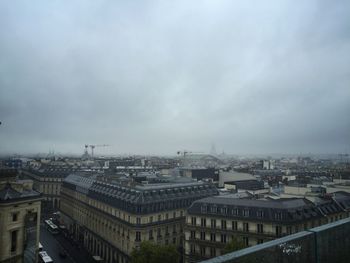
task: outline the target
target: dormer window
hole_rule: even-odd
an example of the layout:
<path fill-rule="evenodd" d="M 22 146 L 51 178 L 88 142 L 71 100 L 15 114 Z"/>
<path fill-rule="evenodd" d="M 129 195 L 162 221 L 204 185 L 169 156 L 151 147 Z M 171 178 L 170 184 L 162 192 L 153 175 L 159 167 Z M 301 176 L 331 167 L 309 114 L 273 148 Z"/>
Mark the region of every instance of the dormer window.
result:
<path fill-rule="evenodd" d="M 222 207 L 221 210 L 222 215 L 223 214 L 227 214 L 227 207 Z"/>
<path fill-rule="evenodd" d="M 243 215 L 244 217 L 248 217 L 250 213 L 250 210 L 248 209 L 244 209 L 243 211 Z"/>
<path fill-rule="evenodd" d="M 232 214 L 235 216 L 239 215 L 238 214 L 238 208 L 233 208 L 232 210 Z"/>
<path fill-rule="evenodd" d="M 281 212 L 277 212 L 276 214 L 275 212 L 275 219 L 278 220 L 282 220 L 282 213 Z"/>
<path fill-rule="evenodd" d="M 262 210 L 258 210 L 260 211 L 257 211 L 257 216 L 258 218 L 262 218 L 264 216 L 264 212 Z"/>

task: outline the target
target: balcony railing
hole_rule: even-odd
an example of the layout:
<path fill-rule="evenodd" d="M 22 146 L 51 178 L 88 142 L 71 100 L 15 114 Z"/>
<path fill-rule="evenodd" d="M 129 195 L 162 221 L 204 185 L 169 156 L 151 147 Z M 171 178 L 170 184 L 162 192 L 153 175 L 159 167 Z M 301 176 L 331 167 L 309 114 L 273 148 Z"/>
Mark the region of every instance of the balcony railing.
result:
<path fill-rule="evenodd" d="M 350 254 L 350 218 L 348 218 L 314 228 L 258 245 L 217 257 L 201 262 L 204 263 L 271 263 L 275 262 L 282 263 L 301 263 L 305 262 L 312 263 L 328 263 L 349 262 Z"/>

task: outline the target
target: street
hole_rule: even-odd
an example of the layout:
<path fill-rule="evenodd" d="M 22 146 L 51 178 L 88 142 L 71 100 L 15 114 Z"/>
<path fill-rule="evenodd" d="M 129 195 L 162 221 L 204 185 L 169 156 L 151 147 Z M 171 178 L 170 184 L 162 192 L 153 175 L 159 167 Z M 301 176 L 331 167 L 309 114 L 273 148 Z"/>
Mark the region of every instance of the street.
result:
<path fill-rule="evenodd" d="M 43 251 L 47 252 L 54 262 L 65 263 L 84 263 L 91 262 L 91 258 L 87 252 L 83 249 L 77 247 L 73 241 L 66 239 L 62 234 L 52 235 L 46 228 L 42 223 L 40 231 L 40 242 L 43 246 Z M 59 255 L 60 251 L 65 251 L 67 255 L 64 259 Z"/>
<path fill-rule="evenodd" d="M 56 239 L 45 227 L 44 225 L 41 225 L 40 232 L 40 243 L 41 243 L 43 247 L 43 251 L 46 251 L 50 257 L 51 257 L 54 262 L 63 263 L 76 263 L 67 252 L 67 258 L 63 258 L 59 256 L 59 252 L 63 250 L 64 250 L 62 243 L 57 240 Z"/>

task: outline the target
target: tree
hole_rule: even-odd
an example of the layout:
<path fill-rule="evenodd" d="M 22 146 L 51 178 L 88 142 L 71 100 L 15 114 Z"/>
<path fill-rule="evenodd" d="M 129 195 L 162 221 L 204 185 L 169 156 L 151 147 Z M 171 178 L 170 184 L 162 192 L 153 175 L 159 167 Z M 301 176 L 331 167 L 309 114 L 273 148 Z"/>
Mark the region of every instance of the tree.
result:
<path fill-rule="evenodd" d="M 236 237 L 232 237 L 231 243 L 230 241 L 225 247 L 224 250 L 225 255 L 227 253 L 228 253 L 236 251 L 241 249 L 246 248 L 246 246 L 243 242 L 243 241 L 238 240 Z"/>
<path fill-rule="evenodd" d="M 161 263 L 165 262 L 170 263 L 178 263 L 180 258 L 180 256 L 175 247 L 176 246 L 168 245 L 159 245 L 152 243 L 148 241 L 142 241 L 139 249 L 134 248 L 131 254 L 131 262 L 134 263 Z"/>

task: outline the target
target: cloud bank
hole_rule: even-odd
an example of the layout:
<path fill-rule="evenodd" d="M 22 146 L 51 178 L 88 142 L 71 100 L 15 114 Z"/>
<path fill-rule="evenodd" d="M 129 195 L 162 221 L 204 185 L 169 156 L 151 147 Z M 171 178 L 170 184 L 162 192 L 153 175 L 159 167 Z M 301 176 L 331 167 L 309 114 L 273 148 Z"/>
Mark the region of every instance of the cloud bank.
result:
<path fill-rule="evenodd" d="M 320 1 L 275 1 L 69 1 L 4 1 L 0 4 L 0 119 L 3 123 L 0 127 L 0 153 L 23 153 L 48 152 L 50 148 L 59 152 L 82 153 L 84 143 L 108 144 L 112 146 L 96 151 L 102 154 L 121 153 L 160 154 L 175 154 L 177 150 L 209 151 L 211 143 L 215 143 L 218 150 L 228 153 L 334 153 L 350 151 L 350 2 L 345 0 L 328 3 Z"/>

